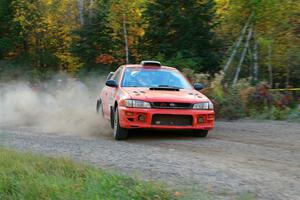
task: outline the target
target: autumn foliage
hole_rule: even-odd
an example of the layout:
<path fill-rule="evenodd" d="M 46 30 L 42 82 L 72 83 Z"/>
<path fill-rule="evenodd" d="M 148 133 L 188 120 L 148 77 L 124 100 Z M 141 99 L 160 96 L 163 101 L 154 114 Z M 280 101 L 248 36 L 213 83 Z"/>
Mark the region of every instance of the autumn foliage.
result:
<path fill-rule="evenodd" d="M 76 73 L 82 70 L 91 71 L 96 70 L 105 66 L 113 69 L 129 60 L 130 63 L 139 63 L 142 59 L 160 60 L 163 64 L 173 66 L 180 69 L 189 68 L 200 74 L 213 75 L 223 69 L 225 83 L 232 86 L 242 79 L 247 79 L 252 86 L 264 80 L 273 88 L 296 87 L 300 86 L 300 74 L 299 59 L 300 45 L 299 32 L 300 22 L 299 17 L 300 1 L 290 0 L 255 0 L 183 0 L 172 1 L 160 0 L 137 0 L 133 1 L 123 0 L 43 0 L 36 1 L 19 0 L 0 0 L 0 61 L 25 65 L 27 70 L 42 76 L 50 72 L 64 71 L 72 73 Z"/>
<path fill-rule="evenodd" d="M 97 64 L 101 64 L 110 65 L 114 63 L 115 62 L 114 58 L 110 55 L 106 54 L 102 54 L 98 56 L 97 55 L 95 63 Z"/>

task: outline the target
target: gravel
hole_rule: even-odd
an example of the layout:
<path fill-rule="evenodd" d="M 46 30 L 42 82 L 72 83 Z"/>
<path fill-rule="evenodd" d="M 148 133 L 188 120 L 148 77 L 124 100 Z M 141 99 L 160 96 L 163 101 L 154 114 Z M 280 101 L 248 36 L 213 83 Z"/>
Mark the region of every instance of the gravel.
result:
<path fill-rule="evenodd" d="M 185 133 L 142 131 L 135 131 L 127 141 L 114 141 L 110 135 L 100 133 L 96 135 L 82 136 L 69 133 L 53 133 L 30 127 L 1 127 L 0 132 L 0 145 L 23 151 L 30 151 L 50 155 L 69 157 L 77 161 L 90 163 L 96 166 L 125 174 L 141 179 L 159 181 L 165 183 L 171 187 L 180 188 L 193 193 L 191 199 L 197 199 L 197 191 L 206 190 L 221 199 L 231 199 L 249 193 L 255 195 L 255 199 L 300 199 L 300 124 L 277 121 L 257 121 L 244 120 L 232 122 L 217 121 L 215 130 L 211 132 L 208 138 L 194 138 Z"/>

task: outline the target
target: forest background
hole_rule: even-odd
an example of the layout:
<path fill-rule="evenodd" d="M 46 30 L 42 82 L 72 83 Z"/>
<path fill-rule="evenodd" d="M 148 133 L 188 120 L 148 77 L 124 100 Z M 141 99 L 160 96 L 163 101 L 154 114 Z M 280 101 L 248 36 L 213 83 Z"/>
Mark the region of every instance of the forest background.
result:
<path fill-rule="evenodd" d="M 205 83 L 206 87 L 205 93 L 214 100 L 220 116 L 230 116 L 227 118 L 237 118 L 241 115 L 252 116 L 261 116 L 267 112 L 267 118 L 287 118 L 291 115 L 300 115 L 294 112 L 299 102 L 297 91 L 272 92 L 271 88 L 295 88 L 300 87 L 300 1 L 296 0 L 180 0 L 173 1 L 165 0 L 136 0 L 132 1 L 122 0 L 0 0 L 0 82 L 6 82 L 11 80 L 26 79 L 33 83 L 48 79 L 59 72 L 64 72 L 79 78 L 86 77 L 91 74 L 100 75 L 113 70 L 125 63 L 138 63 L 142 60 L 159 60 L 165 65 L 173 66 L 185 72 L 192 80 Z M 233 101 L 237 105 L 231 106 Z"/>

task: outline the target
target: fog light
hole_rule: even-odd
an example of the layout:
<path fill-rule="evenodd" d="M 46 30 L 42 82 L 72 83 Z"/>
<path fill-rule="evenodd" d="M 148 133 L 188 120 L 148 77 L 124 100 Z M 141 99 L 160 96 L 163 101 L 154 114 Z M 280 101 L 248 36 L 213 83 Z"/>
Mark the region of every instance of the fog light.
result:
<path fill-rule="evenodd" d="M 133 112 L 126 112 L 126 115 L 129 116 L 133 116 Z"/>
<path fill-rule="evenodd" d="M 203 123 L 204 122 L 203 117 L 199 117 L 198 119 L 198 123 Z"/>
<path fill-rule="evenodd" d="M 210 120 L 214 120 L 214 116 L 215 115 L 211 114 L 209 115 L 208 116 L 209 121 Z"/>
<path fill-rule="evenodd" d="M 138 121 L 145 121 L 145 116 L 143 115 L 139 115 L 138 117 Z"/>

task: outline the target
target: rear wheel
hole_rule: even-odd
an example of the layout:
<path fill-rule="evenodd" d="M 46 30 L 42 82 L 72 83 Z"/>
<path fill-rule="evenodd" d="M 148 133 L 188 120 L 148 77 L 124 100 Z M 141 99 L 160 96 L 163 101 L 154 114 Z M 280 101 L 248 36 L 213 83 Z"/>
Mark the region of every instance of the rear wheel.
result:
<path fill-rule="evenodd" d="M 113 108 L 111 106 L 110 111 L 110 124 L 112 129 L 114 129 L 114 115 L 115 113 Z"/>
<path fill-rule="evenodd" d="M 96 107 L 96 111 L 99 115 L 100 107 L 101 103 L 100 100 L 97 100 Z"/>
<path fill-rule="evenodd" d="M 100 113 L 103 118 L 104 116 L 103 107 L 101 99 L 99 100 L 97 100 L 96 109 L 96 111 L 99 115 Z"/>
<path fill-rule="evenodd" d="M 116 108 L 114 113 L 113 124 L 113 135 L 115 140 L 125 140 L 128 136 L 128 130 L 121 127 L 120 128 L 119 117 L 119 113 L 117 108 Z"/>
<path fill-rule="evenodd" d="M 193 132 L 193 136 L 196 137 L 203 137 L 201 138 L 207 137 L 208 134 L 208 130 L 194 130 Z"/>

